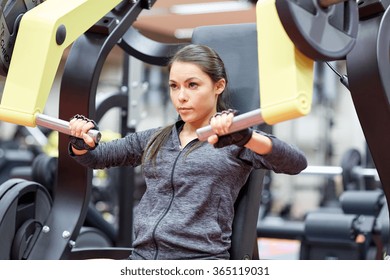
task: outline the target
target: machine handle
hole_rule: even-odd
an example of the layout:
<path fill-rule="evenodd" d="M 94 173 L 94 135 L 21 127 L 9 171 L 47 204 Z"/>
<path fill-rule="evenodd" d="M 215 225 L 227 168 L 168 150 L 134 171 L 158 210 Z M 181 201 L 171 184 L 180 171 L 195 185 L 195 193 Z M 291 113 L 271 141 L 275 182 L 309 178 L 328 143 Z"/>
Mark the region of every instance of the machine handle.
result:
<path fill-rule="evenodd" d="M 264 120 L 261 111 L 261 109 L 258 109 L 251 111 L 234 117 L 233 120 L 232 124 L 227 134 L 242 130 L 246 128 L 264 123 Z M 197 130 L 196 132 L 200 141 L 205 141 L 211 136 L 215 134 L 212 129 L 210 125 L 206 126 L 198 129 Z"/>
<path fill-rule="evenodd" d="M 36 117 L 36 124 L 53 130 L 58 131 L 65 134 L 70 135 L 69 122 L 59 119 L 43 114 L 37 114 Z M 95 143 L 99 142 L 101 138 L 101 134 L 100 131 L 94 129 L 90 129 L 87 134 L 92 137 Z"/>

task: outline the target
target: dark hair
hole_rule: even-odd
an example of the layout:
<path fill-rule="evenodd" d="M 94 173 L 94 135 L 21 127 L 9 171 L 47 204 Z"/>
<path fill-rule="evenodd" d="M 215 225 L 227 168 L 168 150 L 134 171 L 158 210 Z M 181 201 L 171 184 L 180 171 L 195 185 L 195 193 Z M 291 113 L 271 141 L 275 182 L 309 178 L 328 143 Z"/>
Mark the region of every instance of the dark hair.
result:
<path fill-rule="evenodd" d="M 228 85 L 228 80 L 224 64 L 222 60 L 215 50 L 205 45 L 189 44 L 178 50 L 168 63 L 168 71 L 170 71 L 173 63 L 176 62 L 181 62 L 192 63 L 196 65 L 211 78 L 211 80 L 215 83 L 224 78 Z M 168 139 L 174 125 L 170 125 L 160 130 L 152 137 L 147 146 L 143 157 L 143 161 L 152 159 L 155 162 L 159 149 Z M 226 85 L 224 92 L 218 96 L 217 105 L 217 111 L 222 111 L 228 109 L 225 94 L 226 96 Z M 192 149 L 189 152 L 201 144 L 200 142 L 199 145 L 194 145 Z"/>
<path fill-rule="evenodd" d="M 226 72 L 224 63 L 216 51 L 209 47 L 205 45 L 190 44 L 178 50 L 168 63 L 168 70 L 170 71 L 172 64 L 177 61 L 196 64 L 205 73 L 209 76 L 214 83 L 215 83 L 224 78 L 227 86 L 228 82 L 228 78 Z M 227 109 L 226 103 L 224 98 L 225 94 L 223 93 L 219 95 L 217 102 L 217 111 L 221 111 Z"/>

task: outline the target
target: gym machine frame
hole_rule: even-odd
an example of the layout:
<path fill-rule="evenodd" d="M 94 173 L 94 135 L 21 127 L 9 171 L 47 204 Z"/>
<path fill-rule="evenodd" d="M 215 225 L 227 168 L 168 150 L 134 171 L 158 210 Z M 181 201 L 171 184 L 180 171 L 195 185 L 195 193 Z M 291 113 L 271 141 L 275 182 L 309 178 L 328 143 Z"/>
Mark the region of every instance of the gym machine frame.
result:
<path fill-rule="evenodd" d="M 117 44 L 127 53 L 152 64 L 162 65 L 167 61 L 159 57 L 165 57 L 165 53 L 172 53 L 177 46 L 168 44 L 159 46 L 158 50 L 152 49 L 152 55 L 141 51 L 149 41 L 131 27 L 142 9 L 151 7 L 155 1 L 140 1 L 133 3 L 123 2 L 118 7 L 95 24 L 91 31 L 84 34 L 74 43 L 67 59 L 62 80 L 60 92 L 59 119 L 67 119 L 78 113 L 95 118 L 95 105 L 96 91 L 100 74 L 105 60 L 112 48 Z M 92 178 L 91 173 L 85 174 L 86 170 L 69 158 L 67 149 L 68 139 L 65 135 L 60 135 L 59 142 L 59 163 L 58 168 L 59 172 L 57 183 L 59 187 L 69 188 L 71 186 L 77 189 L 83 189 L 89 192 Z M 118 233 L 119 246 L 127 247 L 131 246 L 132 212 L 129 205 L 121 210 L 119 220 L 121 229 Z M 124 205 L 132 200 L 132 192 L 126 191 L 126 187 L 122 189 L 120 205 Z M 82 211 L 74 231 L 76 239 L 78 230 L 81 226 L 85 216 Z M 66 252 L 59 258 L 72 258 L 70 248 L 66 248 Z M 80 196 L 85 198 L 85 203 L 89 202 L 89 193 Z M 85 176 L 74 176 L 75 170 Z M 80 57 L 87 63 L 80 64 Z M 124 250 L 123 255 L 130 253 Z M 76 105 L 72 100 L 78 100 Z M 164 54 L 159 56 L 160 51 Z M 115 28 L 111 28 L 114 23 Z M 129 213 L 124 213 L 127 209 Z"/>

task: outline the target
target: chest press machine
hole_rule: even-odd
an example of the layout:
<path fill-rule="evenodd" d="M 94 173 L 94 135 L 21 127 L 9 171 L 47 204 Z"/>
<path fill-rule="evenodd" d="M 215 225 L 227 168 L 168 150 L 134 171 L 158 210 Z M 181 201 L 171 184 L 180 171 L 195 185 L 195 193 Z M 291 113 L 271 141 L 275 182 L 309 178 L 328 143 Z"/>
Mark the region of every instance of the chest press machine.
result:
<path fill-rule="evenodd" d="M 390 122 L 389 101 L 389 59 L 389 19 L 388 4 L 377 5 L 359 24 L 359 36 L 356 35 L 356 17 L 357 9 L 355 1 L 313 1 L 312 5 L 300 7 L 293 1 L 265 1 L 264 6 L 258 5 L 258 46 L 259 52 L 261 108 L 235 118 L 233 130 L 262 123 L 272 124 L 308 114 L 310 110 L 311 98 L 312 67 L 314 60 L 347 60 L 350 88 L 359 117 L 382 183 L 385 195 L 389 197 L 390 175 L 385 171 L 390 158 L 386 148 L 390 135 L 382 132 L 389 131 Z M 95 118 L 95 98 L 98 79 L 107 55 L 116 44 L 127 53 L 148 63 L 162 66 L 181 44 L 164 44 L 153 41 L 143 36 L 131 26 L 141 11 L 152 7 L 155 1 L 85 0 L 48 0 L 36 5 L 26 6 L 12 18 L 16 30 L 8 31 L 11 48 L 2 50 L 3 74 L 7 76 L 0 108 L 0 120 L 26 126 L 44 126 L 67 134 L 67 123 L 61 120 L 79 114 Z M 0 235 L 5 237 L 0 242 L 0 259 L 66 259 L 70 257 L 72 248 L 85 218 L 90 195 L 92 172 L 80 167 L 67 156 L 68 137 L 61 133 L 59 140 L 58 176 L 54 199 L 50 198 L 39 184 L 16 179 L 8 181 L 1 186 Z M 321 41 L 321 35 L 329 35 L 327 28 L 321 29 L 326 24 L 327 12 L 342 5 L 348 9 L 351 22 L 345 41 L 341 41 L 341 49 L 334 50 Z M 62 78 L 58 120 L 42 114 L 63 52 L 72 43 Z M 309 11 L 318 10 L 323 12 L 323 18 L 313 19 L 312 25 L 320 29 L 314 42 L 310 40 L 313 33 L 306 34 L 297 21 L 300 8 Z M 267 39 L 276 37 L 280 41 L 274 42 L 284 50 L 277 55 L 272 57 L 272 44 L 266 45 Z M 273 23 L 271 32 L 278 32 L 278 36 L 267 34 L 265 20 Z M 204 139 L 210 131 L 206 128 L 199 131 L 199 139 Z M 275 83 L 275 76 L 284 76 L 287 83 Z M 278 84 L 286 84 L 288 90 L 273 88 Z M 2 12 L 11 11 L 5 4 Z M 95 132 L 96 140 L 99 141 L 99 132 Z M 287 26 L 294 26 L 295 30 L 288 30 Z M 273 91 L 282 95 L 271 95 Z M 3 14 L 3 20 L 9 19 Z"/>

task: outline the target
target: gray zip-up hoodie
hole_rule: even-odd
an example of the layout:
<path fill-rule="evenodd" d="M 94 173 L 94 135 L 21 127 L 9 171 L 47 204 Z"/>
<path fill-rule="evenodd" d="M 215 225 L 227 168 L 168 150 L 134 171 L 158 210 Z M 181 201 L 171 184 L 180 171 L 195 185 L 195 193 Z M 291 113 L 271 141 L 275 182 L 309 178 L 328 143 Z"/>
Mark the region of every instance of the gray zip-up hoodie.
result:
<path fill-rule="evenodd" d="M 263 156 L 255 153 L 248 149 L 233 145 L 222 148 L 215 148 L 206 142 L 187 155 L 188 149 L 199 140 L 194 140 L 185 147 L 181 148 L 178 134 L 184 124 L 179 120 L 174 127 L 169 140 L 158 153 L 156 165 L 148 161 L 143 167 L 147 189 L 135 210 L 133 252 L 130 259 L 228 259 L 234 212 L 234 203 L 241 188 L 244 184 L 253 168 L 263 168 L 271 170 L 277 173 L 296 174 L 303 170 L 308 165 L 306 159 L 301 151 L 271 135 L 266 135 L 272 139 L 273 146 L 271 154 Z M 141 164 L 143 152 L 150 138 L 159 129 L 152 129 L 144 131 L 133 133 L 123 138 L 106 143 L 102 143 L 94 150 L 81 156 L 75 156 L 76 160 L 83 165 L 91 168 L 98 169 L 127 165 L 136 166 Z"/>

